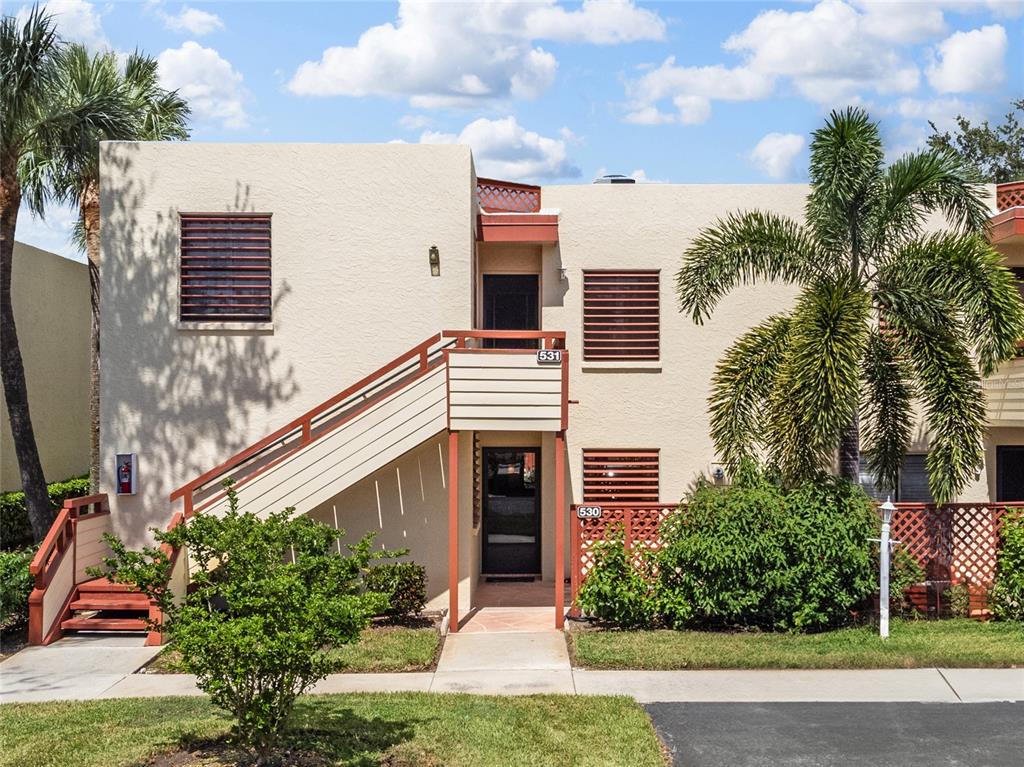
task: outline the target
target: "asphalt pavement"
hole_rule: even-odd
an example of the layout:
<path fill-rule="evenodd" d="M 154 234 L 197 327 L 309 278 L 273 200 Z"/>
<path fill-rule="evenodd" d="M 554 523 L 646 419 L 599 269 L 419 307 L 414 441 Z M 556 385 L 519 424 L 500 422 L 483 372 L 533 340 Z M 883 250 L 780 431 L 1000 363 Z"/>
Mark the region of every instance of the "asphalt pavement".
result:
<path fill-rule="evenodd" d="M 1021 767 L 1024 763 L 1024 703 L 652 703 L 645 706 L 671 754 L 674 767 L 743 767 L 785 765 L 789 767 L 885 767 Z"/>

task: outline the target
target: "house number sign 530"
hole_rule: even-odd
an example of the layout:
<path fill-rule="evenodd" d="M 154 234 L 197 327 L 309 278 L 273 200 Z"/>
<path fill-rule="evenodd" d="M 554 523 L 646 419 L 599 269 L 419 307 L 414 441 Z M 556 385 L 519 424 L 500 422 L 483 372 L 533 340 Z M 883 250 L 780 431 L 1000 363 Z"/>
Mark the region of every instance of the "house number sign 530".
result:
<path fill-rule="evenodd" d="M 602 506 L 588 505 L 586 506 L 577 506 L 577 517 L 580 519 L 594 519 L 602 517 Z"/>
<path fill-rule="evenodd" d="M 539 349 L 537 352 L 537 362 L 540 364 L 544 364 L 561 363 L 562 359 L 562 349 Z"/>

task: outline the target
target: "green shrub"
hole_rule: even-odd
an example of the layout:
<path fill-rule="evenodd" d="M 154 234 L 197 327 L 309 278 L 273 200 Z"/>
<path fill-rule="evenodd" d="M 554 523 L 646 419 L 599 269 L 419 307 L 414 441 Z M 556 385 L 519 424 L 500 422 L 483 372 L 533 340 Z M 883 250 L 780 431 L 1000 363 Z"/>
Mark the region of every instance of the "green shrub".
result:
<path fill-rule="evenodd" d="M 997 565 L 997 574 L 990 596 L 990 603 L 993 616 L 1000 620 L 1024 621 L 1024 511 L 1019 511 L 1005 519 L 1002 530 L 1002 546 Z"/>
<path fill-rule="evenodd" d="M 965 584 L 961 583 L 952 585 L 943 592 L 949 608 L 950 617 L 960 617 L 965 618 L 970 616 L 970 592 L 969 587 Z"/>
<path fill-rule="evenodd" d="M 367 591 L 380 593 L 386 598 L 387 604 L 381 614 L 394 619 L 403 619 L 418 615 L 422 610 L 426 602 L 426 572 L 423 566 L 413 562 L 388 562 L 371 567 L 364 575 L 364 586 Z"/>
<path fill-rule="evenodd" d="M 0 551 L 0 631 L 25 623 L 28 617 L 28 599 L 33 587 L 33 579 L 29 571 L 29 566 L 35 553 L 33 548 L 14 551 Z"/>
<path fill-rule="evenodd" d="M 372 560 L 393 555 L 389 552 L 371 552 L 372 534 L 365 537 L 343 557 L 332 552 L 343 532 L 301 516 L 293 518 L 291 509 L 262 518 L 238 510 L 237 496 L 227 482 L 228 510 L 222 516 L 200 513 L 170 532 L 153 530 L 158 543 L 187 547 L 190 562 L 196 567 L 187 594 L 179 603 L 167 588 L 170 562 L 158 547 L 132 552 L 113 536 L 107 536 L 115 556 L 104 561 L 116 581 L 134 584 L 159 603 L 165 614 L 163 629 L 181 655 L 181 670 L 197 675 L 198 686 L 235 718 L 234 733 L 240 744 L 256 750 L 262 762 L 280 740 L 296 698 L 333 669 L 329 649 L 355 640 L 370 617 L 384 606 L 379 594 L 363 592 L 360 577 Z"/>
<path fill-rule="evenodd" d="M 907 597 L 906 591 L 912 586 L 924 582 L 925 578 L 925 573 L 911 553 L 897 544 L 893 549 L 890 564 L 890 610 L 895 614 L 910 614 L 915 610 Z M 877 547 L 873 569 L 878 572 Z"/>
<path fill-rule="evenodd" d="M 847 622 L 852 609 L 870 595 L 875 582 L 869 538 L 878 531 L 872 502 L 860 489 L 838 478 L 823 475 L 787 491 L 769 480 L 751 463 L 740 471 L 734 485 L 725 488 L 702 483 L 681 509 L 662 524 L 663 547 L 658 557 L 659 583 L 658 605 L 668 625 L 710 627 L 747 626 L 769 629 L 812 630 Z"/>
<path fill-rule="evenodd" d="M 654 621 L 657 611 L 655 600 L 655 582 L 652 557 L 642 548 L 627 553 L 624 543 L 624 533 L 621 526 L 608 530 L 606 539 L 595 543 L 593 547 L 593 567 L 581 587 L 577 599 L 577 605 L 585 615 L 623 627 L 641 627 L 649 625 Z"/>
<path fill-rule="evenodd" d="M 24 493 L 20 491 L 0 492 L 0 547 L 4 550 L 14 550 L 33 544 L 33 536 L 28 516 Z M 61 507 L 66 499 L 88 495 L 90 490 L 88 476 L 83 476 L 49 484 L 48 493 L 52 507 L 55 511 Z"/>

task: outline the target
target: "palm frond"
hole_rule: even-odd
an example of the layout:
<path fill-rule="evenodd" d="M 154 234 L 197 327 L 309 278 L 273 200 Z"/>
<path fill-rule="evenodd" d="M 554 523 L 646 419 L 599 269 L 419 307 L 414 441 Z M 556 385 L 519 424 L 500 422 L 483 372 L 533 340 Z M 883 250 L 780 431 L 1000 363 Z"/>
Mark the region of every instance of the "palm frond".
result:
<path fill-rule="evenodd" d="M 868 334 L 869 298 L 851 279 L 814 284 L 803 292 L 793 313 L 790 325 L 788 350 L 776 376 L 766 421 L 766 441 L 770 455 L 788 478 L 808 477 L 830 465 L 841 433 L 857 415 L 860 392 L 860 367 Z"/>
<path fill-rule="evenodd" d="M 790 321 L 789 316 L 772 316 L 743 335 L 729 348 L 716 366 L 709 398 L 711 436 L 719 457 L 731 471 L 736 471 L 744 459 L 752 457 L 761 440 L 762 432 L 761 416 L 774 385 L 775 376 L 783 358 L 787 344 Z"/>
<path fill-rule="evenodd" d="M 904 155 L 889 166 L 884 173 L 878 196 L 871 202 L 870 223 L 870 241 L 872 250 L 883 251 L 913 238 L 921 231 L 926 216 L 934 211 L 941 211 L 952 226 L 961 233 L 984 233 L 990 213 L 985 188 L 975 170 L 952 152 L 926 151 Z"/>
<path fill-rule="evenodd" d="M 823 127 L 812 134 L 809 171 L 811 189 L 805 208 L 807 225 L 826 248 L 833 253 L 849 252 L 851 248 L 858 249 L 859 226 L 858 221 L 864 203 L 878 186 L 882 171 L 884 152 L 877 124 L 871 121 L 865 110 L 850 106 L 846 110 L 832 112 Z"/>
<path fill-rule="evenodd" d="M 913 392 L 905 362 L 899 357 L 888 334 L 875 328 L 868 337 L 862 369 L 864 392 L 861 414 L 862 442 L 866 447 L 869 468 L 883 487 L 897 488 L 900 467 L 912 436 L 914 418 L 913 409 Z"/>
<path fill-rule="evenodd" d="M 709 317 L 719 299 L 739 283 L 748 284 L 760 279 L 805 284 L 828 267 L 828 262 L 804 228 L 789 218 L 770 212 L 753 211 L 729 215 L 699 233 L 685 253 L 683 264 L 676 276 L 676 289 L 682 311 L 690 314 L 694 322 L 699 324 Z"/>
<path fill-rule="evenodd" d="M 975 350 L 982 375 L 991 375 L 1001 363 L 1015 356 L 1017 343 L 1024 338 L 1024 305 L 1013 275 L 1004 265 L 1004 258 L 982 235 L 939 233 L 906 244 L 890 257 L 880 272 L 880 280 L 892 285 L 903 285 L 912 290 L 922 285 L 948 302 L 952 310 L 964 317 L 964 345 Z"/>
<path fill-rule="evenodd" d="M 983 456 L 982 444 L 986 425 L 984 395 L 978 370 L 971 360 L 968 348 L 961 340 L 963 332 L 954 315 L 930 326 L 923 324 L 919 316 L 905 317 L 899 307 L 893 307 L 887 315 L 898 339 L 898 350 L 907 355 L 917 382 L 919 396 L 924 406 L 929 435 L 929 451 L 927 463 L 931 493 L 938 503 L 950 502 L 982 466 Z"/>
<path fill-rule="evenodd" d="M 31 136 L 31 129 L 45 110 L 44 103 L 50 91 L 51 82 L 55 75 L 55 55 L 59 41 L 52 17 L 37 5 L 29 11 L 22 24 L 14 15 L 3 15 L 0 19 L 0 152 L 9 157 L 18 157 Z"/>

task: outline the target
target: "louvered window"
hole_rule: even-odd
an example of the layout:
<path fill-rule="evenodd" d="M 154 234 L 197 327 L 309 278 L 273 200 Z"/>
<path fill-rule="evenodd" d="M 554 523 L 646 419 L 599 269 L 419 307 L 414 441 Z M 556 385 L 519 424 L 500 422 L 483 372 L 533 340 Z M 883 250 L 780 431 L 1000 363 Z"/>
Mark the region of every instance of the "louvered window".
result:
<path fill-rule="evenodd" d="M 657 503 L 659 498 L 659 454 L 658 450 L 584 449 L 583 454 L 583 489 L 584 501 L 590 503 L 628 504 L 645 503 Z"/>
<path fill-rule="evenodd" d="M 181 218 L 180 320 L 186 322 L 270 322 L 271 316 L 271 216 L 267 214 L 183 214 Z"/>
<path fill-rule="evenodd" d="M 583 271 L 583 360 L 604 361 L 631 361 L 658 360 L 660 352 L 659 276 L 658 271 Z"/>

